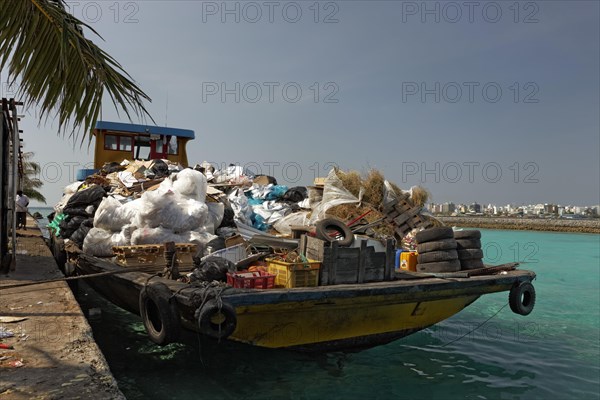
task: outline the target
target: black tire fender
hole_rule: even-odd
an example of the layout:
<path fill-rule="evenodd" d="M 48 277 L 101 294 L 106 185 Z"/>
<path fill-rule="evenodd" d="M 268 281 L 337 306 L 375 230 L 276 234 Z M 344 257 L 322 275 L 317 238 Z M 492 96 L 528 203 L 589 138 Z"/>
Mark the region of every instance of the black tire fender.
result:
<path fill-rule="evenodd" d="M 431 228 L 420 231 L 416 233 L 415 238 L 418 243 L 423 243 L 441 240 L 442 239 L 449 239 L 454 237 L 454 233 L 451 227 L 434 227 L 436 228 Z"/>
<path fill-rule="evenodd" d="M 181 326 L 180 315 L 176 303 L 172 297 L 172 292 L 165 284 L 158 282 L 152 282 L 142 288 L 140 292 L 139 301 L 140 314 L 147 333 L 151 341 L 161 346 L 176 342 L 179 338 L 181 331 Z"/>
<path fill-rule="evenodd" d="M 481 243 L 480 239 L 458 239 L 456 240 L 457 244 L 457 249 L 461 250 L 462 249 L 480 249 L 481 247 Z"/>
<path fill-rule="evenodd" d="M 529 282 L 524 282 L 519 285 L 513 286 L 510 291 L 509 296 L 509 304 L 512 311 L 517 314 L 525 316 L 531 313 L 534 307 L 536 299 L 536 293 L 533 285 Z"/>
<path fill-rule="evenodd" d="M 478 230 L 458 230 L 460 231 L 455 231 L 454 234 L 455 239 L 480 239 L 481 237 L 481 232 Z"/>
<path fill-rule="evenodd" d="M 480 269 L 485 267 L 485 265 L 481 259 L 461 259 L 460 262 L 461 266 L 461 270 L 467 270 Z"/>
<path fill-rule="evenodd" d="M 461 265 L 459 260 L 451 260 L 453 261 L 434 262 L 417 264 L 417 272 L 422 272 L 426 273 L 429 272 L 434 273 L 438 272 L 440 273 L 451 272 L 455 272 L 460 271 Z"/>
<path fill-rule="evenodd" d="M 454 250 L 458 247 L 455 239 L 451 238 L 452 239 L 445 239 L 437 241 L 428 242 L 417 245 L 417 252 L 420 254 L 435 251 Z"/>
<path fill-rule="evenodd" d="M 428 263 L 446 261 L 456 260 L 458 257 L 456 250 L 447 250 L 443 251 L 436 251 L 420 254 L 417 257 L 417 262 L 421 264 L 424 263 Z"/>
<path fill-rule="evenodd" d="M 334 218 L 326 218 L 316 223 L 316 232 L 317 238 L 331 243 L 337 240 L 339 246 L 346 247 L 351 246 L 354 240 L 354 235 L 348 226 L 346 226 L 344 222 L 338 219 Z M 336 231 L 340 233 L 344 237 L 340 239 L 330 236 L 331 231 Z"/>
<path fill-rule="evenodd" d="M 474 248 L 476 249 L 470 248 L 472 249 L 459 249 L 457 253 L 458 253 L 458 258 L 462 260 L 481 259 L 483 258 L 483 250 Z"/>
<path fill-rule="evenodd" d="M 198 312 L 197 320 L 200 333 L 216 339 L 224 339 L 230 336 L 235 330 L 237 326 L 237 319 L 234 307 L 225 302 L 221 302 L 221 306 L 216 299 L 209 299 Z M 220 320 L 217 322 L 213 321 L 216 319 Z"/>

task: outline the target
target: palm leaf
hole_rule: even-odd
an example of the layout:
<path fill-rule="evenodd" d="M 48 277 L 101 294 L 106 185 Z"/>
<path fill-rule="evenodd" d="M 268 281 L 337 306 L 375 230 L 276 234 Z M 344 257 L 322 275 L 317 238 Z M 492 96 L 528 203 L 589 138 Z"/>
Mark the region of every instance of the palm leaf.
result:
<path fill-rule="evenodd" d="M 72 128 L 70 136 L 78 140 L 78 129 L 83 128 L 82 144 L 85 138 L 91 139 L 91 131 L 100 113 L 103 95 L 106 91 L 117 111 L 122 110 L 131 121 L 132 114 L 141 118 L 150 117 L 143 101 L 151 101 L 116 60 L 83 35 L 82 26 L 99 36 L 92 28 L 67 12 L 63 0 L 0 0 L 0 70 L 7 66 L 11 82 L 21 78 L 18 94 L 28 106 L 38 104 L 40 112 L 40 119 L 58 118 L 60 132 L 67 126 Z"/>

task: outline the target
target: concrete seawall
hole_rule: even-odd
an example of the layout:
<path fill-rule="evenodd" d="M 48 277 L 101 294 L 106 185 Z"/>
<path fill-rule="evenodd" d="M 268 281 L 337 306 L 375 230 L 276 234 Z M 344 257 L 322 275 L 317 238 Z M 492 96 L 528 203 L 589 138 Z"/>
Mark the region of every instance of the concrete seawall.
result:
<path fill-rule="evenodd" d="M 107 362 L 94 340 L 91 328 L 67 283 L 63 281 L 13 288 L 1 288 L 9 285 L 61 278 L 61 273 L 33 220 L 29 217 L 27 229 L 17 231 L 17 261 L 15 270 L 0 276 L 0 325 L 4 332 L 9 331 L 15 336 L 0 340 L 5 345 L 14 349 L 0 349 L 0 399 L 82 399 L 86 398 L 101 399 L 125 399 L 109 369 Z"/>
<path fill-rule="evenodd" d="M 586 220 L 550 219 L 517 218 L 499 217 L 501 218 L 491 217 L 468 217 L 464 216 L 454 217 L 441 217 L 436 217 L 445 224 L 450 226 L 473 227 L 485 229 L 527 230 L 582 233 L 600 233 L 600 219 Z"/>

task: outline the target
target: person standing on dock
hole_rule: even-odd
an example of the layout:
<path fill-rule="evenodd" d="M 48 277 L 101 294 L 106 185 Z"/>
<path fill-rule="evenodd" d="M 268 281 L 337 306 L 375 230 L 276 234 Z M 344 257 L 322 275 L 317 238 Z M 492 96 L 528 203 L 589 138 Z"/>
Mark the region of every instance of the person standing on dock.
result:
<path fill-rule="evenodd" d="M 29 198 L 20 190 L 18 190 L 16 198 L 16 228 L 19 229 L 22 227 L 22 229 L 26 230 L 26 215 L 28 210 L 27 208 L 29 204 Z"/>

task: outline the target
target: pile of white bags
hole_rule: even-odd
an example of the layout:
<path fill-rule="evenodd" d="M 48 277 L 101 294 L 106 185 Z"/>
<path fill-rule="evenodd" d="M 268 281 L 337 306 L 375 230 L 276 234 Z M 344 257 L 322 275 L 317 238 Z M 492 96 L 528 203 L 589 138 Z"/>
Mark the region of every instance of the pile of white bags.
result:
<path fill-rule="evenodd" d="M 147 244 L 161 244 L 167 242 L 204 244 L 215 238 L 214 229 L 223 217 L 222 207 L 212 207 L 211 215 L 205 202 L 207 189 L 206 177 L 200 172 L 190 169 L 186 169 L 164 180 L 156 190 L 144 192 L 140 198 L 123 204 L 114 197 L 106 197 L 100 204 L 94 218 L 94 227 L 85 238 L 83 245 L 83 252 L 97 256 L 112 256 L 112 246 Z"/>

